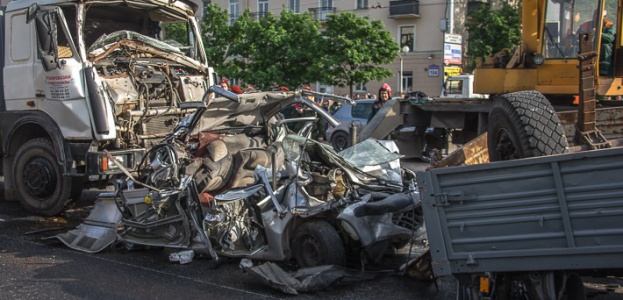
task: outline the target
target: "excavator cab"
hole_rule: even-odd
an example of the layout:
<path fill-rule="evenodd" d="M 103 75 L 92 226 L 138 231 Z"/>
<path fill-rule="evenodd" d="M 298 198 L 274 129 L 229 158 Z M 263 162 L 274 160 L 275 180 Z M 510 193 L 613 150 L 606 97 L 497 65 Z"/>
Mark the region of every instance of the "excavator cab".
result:
<path fill-rule="evenodd" d="M 593 50 L 599 55 L 595 58 L 596 92 L 601 97 L 614 97 L 623 95 L 623 46 L 621 16 L 622 0 L 524 0 L 522 4 L 522 43 L 501 63 L 482 67 L 475 70 L 475 92 L 482 94 L 501 94 L 525 90 L 537 90 L 547 97 L 553 104 L 565 103 L 579 93 L 579 76 L 578 67 L 579 39 L 582 33 L 589 32 Z"/>

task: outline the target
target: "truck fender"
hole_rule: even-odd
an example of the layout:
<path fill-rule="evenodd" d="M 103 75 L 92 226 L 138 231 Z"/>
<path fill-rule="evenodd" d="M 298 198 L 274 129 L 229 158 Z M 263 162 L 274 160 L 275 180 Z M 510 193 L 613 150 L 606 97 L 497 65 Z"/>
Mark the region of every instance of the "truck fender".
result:
<path fill-rule="evenodd" d="M 26 113 L 17 113 L 13 114 L 9 113 L 3 117 L 5 119 L 3 125 L 11 125 L 2 135 L 6 137 L 2 142 L 2 148 L 5 158 L 14 156 L 18 149 L 25 141 L 34 137 L 48 137 L 52 141 L 58 163 L 64 166 L 65 172 L 68 172 L 72 165 L 66 165 L 68 151 L 65 150 L 64 138 L 60 129 L 54 121 L 46 114 L 38 112 L 30 112 Z"/>

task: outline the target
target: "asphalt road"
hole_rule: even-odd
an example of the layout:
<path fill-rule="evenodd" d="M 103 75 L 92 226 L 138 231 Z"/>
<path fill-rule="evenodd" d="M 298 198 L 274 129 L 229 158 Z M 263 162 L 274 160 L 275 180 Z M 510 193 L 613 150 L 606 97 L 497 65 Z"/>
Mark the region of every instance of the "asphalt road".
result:
<path fill-rule="evenodd" d="M 55 239 L 46 238 L 75 227 L 87 214 L 100 190 L 84 191 L 74 208 L 61 217 L 47 218 L 28 214 L 15 202 L 0 201 L 0 299 L 205 299 L 243 299 L 288 298 L 292 296 L 261 284 L 256 278 L 240 269 L 237 260 L 222 265 L 215 269 L 209 269 L 209 259 L 196 257 L 191 263 L 183 265 L 169 262 L 168 258 L 169 250 L 153 249 L 129 250 L 125 248 L 108 248 L 99 253 L 89 254 L 70 249 Z M 437 284 L 424 283 L 394 273 L 380 273 L 375 279 L 333 286 L 318 292 L 297 295 L 297 299 L 377 299 L 386 297 L 390 294 L 393 299 L 454 299 L 456 286 L 453 278 L 438 279 Z M 387 258 L 387 264 L 396 267 L 408 260 L 408 246 L 395 256 Z"/>
<path fill-rule="evenodd" d="M 239 268 L 237 260 L 224 264 L 215 269 L 209 269 L 209 259 L 195 258 L 193 262 L 183 265 L 168 262 L 169 251 L 161 249 L 128 250 L 124 248 L 109 248 L 97 254 L 89 254 L 69 249 L 55 239 L 43 239 L 78 225 L 81 216 L 85 218 L 99 190 L 90 190 L 84 192 L 74 208 L 65 217 L 45 218 L 28 214 L 15 202 L 0 201 L 0 299 L 199 299 L 244 299 L 289 298 L 294 297 L 261 284 L 257 279 Z M 297 295 L 296 299 L 381 299 L 390 297 L 394 299 L 455 299 L 456 282 L 452 277 L 439 278 L 435 284 L 419 282 L 414 279 L 393 273 L 378 275 L 375 279 L 333 286 L 318 292 Z M 603 300 L 623 299 L 623 280 L 619 278 L 597 278 L 585 277 L 585 286 L 591 299 Z M 397 266 L 408 261 L 408 247 L 386 260 L 388 265 Z M 405 160 L 403 165 L 421 171 L 426 165 L 416 160 Z M 56 231 L 45 231 L 54 228 L 60 229 Z"/>

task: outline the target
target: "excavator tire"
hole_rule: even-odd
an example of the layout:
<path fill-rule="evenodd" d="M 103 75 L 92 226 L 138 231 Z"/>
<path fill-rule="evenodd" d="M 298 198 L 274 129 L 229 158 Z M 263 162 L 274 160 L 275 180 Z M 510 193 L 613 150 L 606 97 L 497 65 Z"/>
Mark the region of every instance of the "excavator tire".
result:
<path fill-rule="evenodd" d="M 567 139 L 559 119 L 550 102 L 540 93 L 536 91 L 520 91 L 499 96 L 495 101 L 489 115 L 488 132 L 488 153 L 491 161 L 500 161 L 565 153 L 569 151 Z"/>

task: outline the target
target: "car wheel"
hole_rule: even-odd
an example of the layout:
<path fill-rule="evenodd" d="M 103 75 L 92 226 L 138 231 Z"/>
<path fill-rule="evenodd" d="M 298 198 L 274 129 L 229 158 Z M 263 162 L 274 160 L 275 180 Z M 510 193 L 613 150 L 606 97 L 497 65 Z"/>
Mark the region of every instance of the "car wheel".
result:
<path fill-rule="evenodd" d="M 325 221 L 319 220 L 304 223 L 297 229 L 292 242 L 292 247 L 295 259 L 300 268 L 311 267 L 322 265 L 343 265 L 345 257 L 345 250 L 341 239 L 336 231 L 330 224 Z"/>
<path fill-rule="evenodd" d="M 23 208 L 32 213 L 47 216 L 52 216 L 61 212 L 70 201 L 72 195 L 77 195 L 77 189 L 72 189 L 72 184 L 74 180 L 69 176 L 64 176 L 61 167 L 58 163 L 54 151 L 54 147 L 51 141 L 43 138 L 38 138 L 27 141 L 19 148 L 16 154 L 13 166 L 13 171 L 17 196 Z"/>
<path fill-rule="evenodd" d="M 548 100 L 541 93 L 534 91 L 522 91 L 503 95 L 496 100 L 489 115 L 488 138 L 488 148 L 490 161 L 499 161 L 564 153 L 568 151 L 568 142 L 563 128 L 557 115 Z"/>
<path fill-rule="evenodd" d="M 349 140 L 349 136 L 346 132 L 340 131 L 336 131 L 338 132 L 333 133 L 331 141 L 332 145 L 335 150 L 336 151 L 340 151 L 346 149 L 349 145 L 350 141 Z"/>

